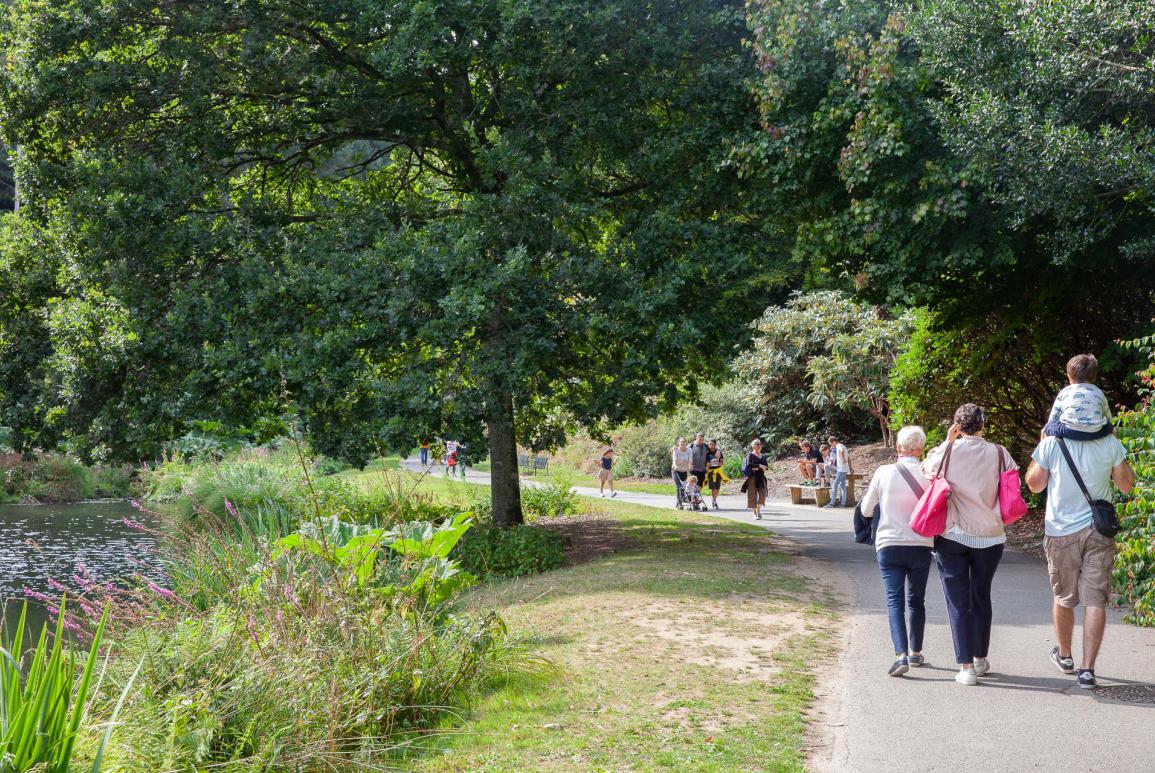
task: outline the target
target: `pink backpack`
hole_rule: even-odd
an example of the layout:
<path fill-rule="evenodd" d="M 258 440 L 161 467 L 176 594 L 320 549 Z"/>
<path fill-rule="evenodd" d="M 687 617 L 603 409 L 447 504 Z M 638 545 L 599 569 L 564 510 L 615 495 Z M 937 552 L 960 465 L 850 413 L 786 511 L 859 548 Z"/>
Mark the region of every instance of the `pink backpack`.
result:
<path fill-rule="evenodd" d="M 917 503 L 910 524 L 913 531 L 924 537 L 934 537 L 942 534 L 945 530 L 949 500 L 952 494 L 951 486 L 945 477 L 953 446 L 953 442 L 947 446 L 942 463 Z"/>
<path fill-rule="evenodd" d="M 1005 461 L 1006 449 L 1000 446 L 1000 465 L 998 497 L 1003 525 L 1010 525 L 1022 517 L 1028 510 L 1028 505 L 1023 499 L 1019 473 L 1017 469 L 1008 469 Z"/>

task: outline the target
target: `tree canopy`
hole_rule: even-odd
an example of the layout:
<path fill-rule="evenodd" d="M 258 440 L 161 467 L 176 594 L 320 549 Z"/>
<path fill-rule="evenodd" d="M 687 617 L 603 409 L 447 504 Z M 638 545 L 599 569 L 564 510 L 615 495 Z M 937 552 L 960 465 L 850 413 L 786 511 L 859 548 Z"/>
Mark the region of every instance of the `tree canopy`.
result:
<path fill-rule="evenodd" d="M 738 2 L 683 0 L 655 5 L 616 0 L 511 3 L 501 0 L 392 3 L 346 0 L 225 3 L 208 0 L 67 0 L 57 3 L 15 2 L 2 31 L 13 57 L 0 90 L 0 119 L 8 146 L 17 148 L 22 207 L 0 259 L 6 301 L 0 312 L 0 383 L 5 419 L 24 446 L 64 441 L 89 454 L 144 456 L 200 418 L 244 424 L 291 400 L 319 451 L 360 462 L 380 447 L 408 448 L 421 436 L 457 437 L 493 458 L 495 520 L 519 521 L 515 441 L 538 447 L 557 444 L 573 423 L 594 426 L 649 416 L 697 388 L 695 373 L 720 360 L 790 269 L 779 262 L 760 210 L 764 193 L 740 183 L 729 152 L 756 134 Z M 695 314 L 698 298 L 709 288 L 720 314 Z"/>
<path fill-rule="evenodd" d="M 860 411 L 874 417 L 883 442 L 890 442 L 889 386 L 891 365 L 908 338 L 913 323 L 910 314 L 892 318 L 882 309 L 861 304 L 837 291 L 798 293 L 782 306 L 770 306 L 754 324 L 754 339 L 750 348 L 736 359 L 733 367 L 739 379 L 756 394 L 755 399 L 763 408 L 764 426 L 807 434 L 811 431 L 841 425 L 860 430 L 845 419 Z"/>
<path fill-rule="evenodd" d="M 755 0 L 748 16 L 761 75 L 754 83 L 765 131 L 739 153 L 745 174 L 768 191 L 771 209 L 812 285 L 844 288 L 869 301 L 930 309 L 929 329 L 944 333 L 936 366 L 925 363 L 926 398 L 955 389 L 944 374 L 961 368 L 1014 424 L 1009 436 L 1036 436 L 1047 407 L 1033 392 L 1051 393 L 1062 384 L 1065 359 L 1083 350 L 1101 354 L 1105 390 L 1118 401 L 1134 398 L 1134 359 L 1114 343 L 1143 331 L 1150 324 L 1155 293 L 1155 218 L 1151 218 L 1152 56 L 1149 3 L 1060 0 L 1040 4 L 927 0 L 918 3 Z M 1033 383 L 1020 389 L 997 389 L 997 381 L 1029 377 Z M 931 414 L 921 409 L 903 415 L 928 420 Z M 1031 400 L 1011 406 L 1025 390 Z"/>

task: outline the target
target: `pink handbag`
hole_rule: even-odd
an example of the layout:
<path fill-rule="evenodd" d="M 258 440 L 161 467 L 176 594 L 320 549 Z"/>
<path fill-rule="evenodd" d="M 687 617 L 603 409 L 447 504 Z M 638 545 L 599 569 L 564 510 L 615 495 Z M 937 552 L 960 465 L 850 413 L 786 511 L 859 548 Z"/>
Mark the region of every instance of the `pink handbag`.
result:
<path fill-rule="evenodd" d="M 1020 519 L 1028 510 L 1028 505 L 1023 499 L 1019 473 L 1017 469 L 1008 469 L 1004 457 L 1006 449 L 1000 446 L 1000 467 L 998 491 L 998 498 L 1003 525 L 1009 525 Z"/>
<path fill-rule="evenodd" d="M 910 521 L 911 529 L 922 537 L 934 537 L 942 534 L 945 530 L 949 500 L 952 494 L 952 488 L 945 476 L 954 442 L 947 445 L 942 464 L 919 500 Z"/>

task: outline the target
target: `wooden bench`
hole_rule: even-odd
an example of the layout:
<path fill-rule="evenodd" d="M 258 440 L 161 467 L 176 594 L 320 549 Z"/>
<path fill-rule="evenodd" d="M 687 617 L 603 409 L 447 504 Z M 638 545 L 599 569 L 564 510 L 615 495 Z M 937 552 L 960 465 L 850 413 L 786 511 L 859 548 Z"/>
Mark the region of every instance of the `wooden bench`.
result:
<path fill-rule="evenodd" d="M 854 473 L 847 475 L 847 487 L 848 505 L 852 507 L 857 503 L 855 488 L 856 481 L 861 481 L 865 477 L 861 474 Z"/>
<path fill-rule="evenodd" d="M 814 503 L 820 507 L 830 502 L 830 492 L 829 488 L 820 486 L 806 486 L 795 484 L 790 484 L 786 487 L 789 489 L 792 503 L 795 504 Z"/>
<path fill-rule="evenodd" d="M 802 504 L 812 502 L 820 506 L 827 505 L 831 501 L 830 489 L 828 485 L 820 486 L 806 486 L 790 483 L 787 487 L 790 492 L 792 504 Z M 848 506 L 852 507 L 857 503 L 856 492 L 856 482 L 863 480 L 864 475 L 855 473 L 847 475 L 847 496 Z"/>

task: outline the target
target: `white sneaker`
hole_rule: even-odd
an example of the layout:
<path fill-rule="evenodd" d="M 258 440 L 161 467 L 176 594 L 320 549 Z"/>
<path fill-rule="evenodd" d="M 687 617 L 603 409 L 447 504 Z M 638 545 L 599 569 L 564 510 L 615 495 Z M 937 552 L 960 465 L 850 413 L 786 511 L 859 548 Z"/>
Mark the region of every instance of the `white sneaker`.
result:
<path fill-rule="evenodd" d="M 974 686 L 978 684 L 978 681 L 975 668 L 971 667 L 972 668 L 962 668 L 955 677 L 955 681 L 960 684 L 966 686 Z"/>
<path fill-rule="evenodd" d="M 986 675 L 990 670 L 990 664 L 988 658 L 980 658 L 976 657 L 973 662 L 975 674 L 980 677 Z"/>

